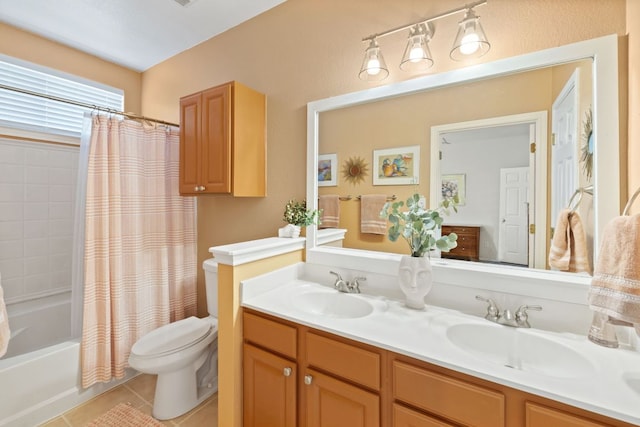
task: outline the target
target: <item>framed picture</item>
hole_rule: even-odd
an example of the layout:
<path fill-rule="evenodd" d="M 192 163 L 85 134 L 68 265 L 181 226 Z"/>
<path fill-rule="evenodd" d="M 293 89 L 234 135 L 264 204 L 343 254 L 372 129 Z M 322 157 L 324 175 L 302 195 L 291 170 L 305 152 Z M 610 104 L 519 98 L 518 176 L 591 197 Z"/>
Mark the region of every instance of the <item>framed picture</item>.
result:
<path fill-rule="evenodd" d="M 419 184 L 419 170 L 420 150 L 420 146 L 409 146 L 389 149 L 377 150 L 373 150 L 373 185 L 402 185 Z"/>
<path fill-rule="evenodd" d="M 338 165 L 337 160 L 337 154 L 324 154 L 318 156 L 318 186 L 337 186 L 337 176 L 338 172 L 337 169 Z"/>
<path fill-rule="evenodd" d="M 442 175 L 441 179 L 442 185 L 442 198 L 453 197 L 457 194 L 459 201 L 458 206 L 464 206 L 466 198 L 466 182 L 465 174 L 448 174 L 446 175 Z"/>

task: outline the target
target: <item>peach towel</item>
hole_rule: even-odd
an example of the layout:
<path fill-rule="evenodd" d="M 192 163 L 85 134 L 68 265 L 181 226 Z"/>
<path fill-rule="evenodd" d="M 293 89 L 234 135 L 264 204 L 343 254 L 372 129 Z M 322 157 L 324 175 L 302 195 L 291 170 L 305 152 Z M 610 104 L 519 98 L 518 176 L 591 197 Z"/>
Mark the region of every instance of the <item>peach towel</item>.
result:
<path fill-rule="evenodd" d="M 375 195 L 361 195 L 361 233 L 384 235 L 387 233 L 387 220 L 380 217 L 380 213 L 386 203 L 387 195 Z"/>
<path fill-rule="evenodd" d="M 607 315 L 617 324 L 621 321 L 633 324 L 637 332 L 640 332 L 640 214 L 632 216 L 623 216 L 615 218 L 604 227 L 599 254 L 589 292 L 588 299 L 590 307 L 593 311 Z"/>
<path fill-rule="evenodd" d="M 549 254 L 549 264 L 552 268 L 563 271 L 576 272 L 584 272 L 591 273 L 591 269 L 588 256 L 586 234 L 579 214 L 568 209 L 564 209 L 559 213 L 553 237 Z"/>
<path fill-rule="evenodd" d="M 7 350 L 10 338 L 10 331 L 9 327 L 8 316 L 4 300 L 2 287 L 0 284 L 0 357 L 4 356 Z"/>
<path fill-rule="evenodd" d="M 322 212 L 321 215 L 319 228 L 337 228 L 339 224 L 340 210 L 340 203 L 338 195 L 319 195 L 319 208 Z"/>

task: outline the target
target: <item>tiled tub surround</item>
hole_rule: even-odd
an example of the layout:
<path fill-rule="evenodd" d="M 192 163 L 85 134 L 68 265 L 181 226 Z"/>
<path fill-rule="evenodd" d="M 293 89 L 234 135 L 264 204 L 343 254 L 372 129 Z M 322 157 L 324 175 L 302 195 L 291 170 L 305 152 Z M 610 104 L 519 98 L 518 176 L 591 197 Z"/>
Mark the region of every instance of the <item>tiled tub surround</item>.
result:
<path fill-rule="evenodd" d="M 585 334 L 590 322 L 590 313 L 586 306 L 517 295 L 501 294 L 496 292 L 434 283 L 434 290 L 427 297 L 427 308 L 421 311 L 411 310 L 404 307 L 393 275 L 375 274 L 318 264 L 302 263 L 242 282 L 242 306 L 265 313 L 437 365 L 634 424 L 640 424 L 639 387 L 633 388 L 640 377 L 640 354 L 633 347 L 637 340 L 630 336 L 626 338 L 634 345 L 625 344 L 619 349 L 602 348 L 588 341 Z M 550 376 L 524 370 L 511 369 L 477 357 L 455 346 L 447 337 L 447 330 L 456 325 L 463 324 L 502 327 L 483 319 L 485 306 L 474 299 L 475 293 L 494 298 L 502 308 L 516 309 L 519 302 L 543 305 L 544 311 L 531 313 L 530 318 L 533 328 L 524 333 L 537 335 L 574 350 L 587 360 L 589 375 Z M 365 273 L 367 281 L 360 285 L 365 298 L 373 298 L 375 310 L 370 314 L 359 318 L 347 319 L 316 315 L 297 308 L 291 299 L 301 287 L 325 289 L 334 283 L 328 270 L 337 270 L 346 280 Z M 460 301 L 460 307 L 445 308 L 433 305 L 433 300 L 439 300 L 450 306 Z M 537 329 L 542 324 L 551 324 L 553 328 Z"/>

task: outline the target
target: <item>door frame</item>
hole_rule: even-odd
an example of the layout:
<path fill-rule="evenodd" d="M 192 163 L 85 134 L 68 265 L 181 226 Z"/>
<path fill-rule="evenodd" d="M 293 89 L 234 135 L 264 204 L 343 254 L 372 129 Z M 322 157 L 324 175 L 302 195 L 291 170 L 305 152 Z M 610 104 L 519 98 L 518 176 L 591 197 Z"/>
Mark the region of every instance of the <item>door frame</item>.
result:
<path fill-rule="evenodd" d="M 533 268 L 545 269 L 547 261 L 547 198 L 548 164 L 547 166 L 548 114 L 546 110 L 527 113 L 496 117 L 485 119 L 431 126 L 431 145 L 430 206 L 438 206 L 441 201 L 441 177 L 440 162 L 433 159 L 439 159 L 441 147 L 440 143 L 442 133 L 528 123 L 535 127 L 535 152 L 530 153 L 530 183 L 533 179 L 534 186 L 530 186 L 529 197 L 529 224 L 535 224 L 535 231 L 533 239 L 529 239 L 529 254 L 534 254 L 529 266 Z"/>

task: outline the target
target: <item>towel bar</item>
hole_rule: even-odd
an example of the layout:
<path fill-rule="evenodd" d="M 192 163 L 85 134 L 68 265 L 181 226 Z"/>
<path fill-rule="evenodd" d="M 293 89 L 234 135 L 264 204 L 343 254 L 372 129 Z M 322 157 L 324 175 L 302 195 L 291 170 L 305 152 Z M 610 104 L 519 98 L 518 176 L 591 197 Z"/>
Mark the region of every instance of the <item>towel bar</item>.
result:
<path fill-rule="evenodd" d="M 634 193 L 627 203 L 624 209 L 622 214 L 623 216 L 627 216 L 629 214 L 629 210 L 640 193 L 640 186 Z"/>

